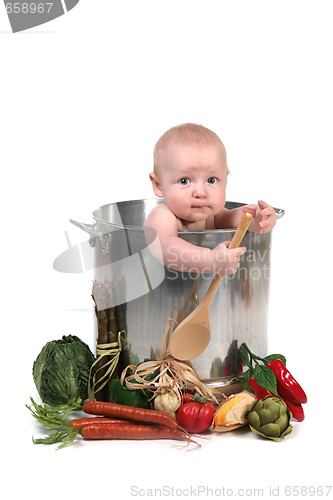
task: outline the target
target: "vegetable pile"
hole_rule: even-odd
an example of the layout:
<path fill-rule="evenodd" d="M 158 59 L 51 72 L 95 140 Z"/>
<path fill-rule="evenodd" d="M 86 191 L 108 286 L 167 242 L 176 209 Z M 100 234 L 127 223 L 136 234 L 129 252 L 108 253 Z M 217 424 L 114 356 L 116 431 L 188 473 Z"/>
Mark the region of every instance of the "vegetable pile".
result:
<path fill-rule="evenodd" d="M 103 391 L 106 401 L 87 400 L 89 396 L 89 383 L 94 374 L 96 361 L 88 346 L 77 337 L 69 335 L 48 343 L 42 349 L 33 365 L 33 376 L 42 404 L 37 404 L 31 397 L 31 405 L 27 407 L 36 420 L 54 431 L 45 437 L 32 440 L 36 444 L 58 444 L 59 449 L 69 445 L 79 437 L 85 440 L 97 440 L 128 439 L 132 440 L 153 439 L 172 439 L 200 446 L 193 438 L 203 433 L 226 432 L 245 426 L 259 436 L 279 442 L 292 432 L 291 419 L 302 421 L 304 417 L 303 404 L 308 401 L 305 392 L 286 367 L 286 358 L 280 354 L 269 355 L 263 358 L 253 354 L 244 342 L 238 349 L 236 340 L 233 344 L 233 359 L 237 359 L 237 364 L 248 368 L 242 378 L 243 390 L 228 397 L 224 396 L 221 404 L 197 378 L 189 363 L 178 364 L 178 360 L 166 355 L 160 361 L 149 360 L 137 366 L 128 364 L 118 379 L 113 373 Z M 71 413 L 78 410 L 88 415 L 83 418 L 71 418 Z M 184 367 L 191 384 L 183 381 L 180 367 Z"/>

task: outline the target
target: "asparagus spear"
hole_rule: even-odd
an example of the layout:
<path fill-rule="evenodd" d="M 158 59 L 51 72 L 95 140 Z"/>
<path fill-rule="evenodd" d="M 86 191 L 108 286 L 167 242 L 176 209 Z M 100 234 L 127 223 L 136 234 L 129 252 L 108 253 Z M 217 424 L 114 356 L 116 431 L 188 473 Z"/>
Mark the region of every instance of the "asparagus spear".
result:
<path fill-rule="evenodd" d="M 108 343 L 109 339 L 108 332 L 109 331 L 107 310 L 103 309 L 104 310 L 98 310 L 95 304 L 95 312 L 97 319 L 97 327 L 98 333 L 97 340 L 97 344 L 103 344 Z M 96 383 L 98 383 L 106 372 L 106 368 L 104 366 L 108 359 L 104 358 L 97 363 L 96 368 Z M 104 388 L 96 392 L 95 396 L 97 400 L 104 401 L 105 399 L 105 393 Z"/>

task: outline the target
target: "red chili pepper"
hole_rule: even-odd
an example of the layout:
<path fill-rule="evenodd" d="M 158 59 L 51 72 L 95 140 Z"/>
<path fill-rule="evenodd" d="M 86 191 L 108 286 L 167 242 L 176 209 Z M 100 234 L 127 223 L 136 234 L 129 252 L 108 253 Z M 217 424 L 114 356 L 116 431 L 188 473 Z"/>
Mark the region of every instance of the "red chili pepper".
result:
<path fill-rule="evenodd" d="M 197 433 L 202 432 L 208 429 L 212 422 L 215 411 L 215 407 L 213 403 L 208 402 L 203 396 L 201 400 L 199 395 L 185 394 L 183 397 L 183 404 L 179 408 L 177 412 L 177 421 L 180 426 L 190 433 Z"/>
<path fill-rule="evenodd" d="M 285 398 L 283 398 L 284 401 L 286 405 L 292 413 L 293 417 L 294 418 L 299 421 L 303 421 L 305 417 L 304 412 L 304 408 L 303 410 L 302 404 L 298 403 L 292 402 Z"/>
<path fill-rule="evenodd" d="M 301 404 L 292 402 L 285 398 L 283 398 L 279 395 L 283 400 L 292 413 L 294 418 L 299 421 L 303 421 L 305 417 L 304 416 L 304 412 L 303 408 Z M 264 399 L 267 395 L 274 396 L 274 394 L 258 385 L 255 381 L 253 376 L 249 379 L 248 384 L 252 389 L 257 399 Z"/>
<path fill-rule="evenodd" d="M 257 384 L 254 378 L 254 376 L 251 376 L 248 382 L 248 384 L 253 391 L 255 395 L 258 400 L 263 399 L 267 396 L 275 396 L 273 393 Z"/>
<path fill-rule="evenodd" d="M 267 363 L 266 366 L 270 368 L 276 376 L 278 392 L 281 396 L 284 401 L 285 397 L 288 401 L 295 403 L 307 403 L 307 396 L 302 388 L 287 369 L 283 363 L 280 359 L 276 359 Z"/>

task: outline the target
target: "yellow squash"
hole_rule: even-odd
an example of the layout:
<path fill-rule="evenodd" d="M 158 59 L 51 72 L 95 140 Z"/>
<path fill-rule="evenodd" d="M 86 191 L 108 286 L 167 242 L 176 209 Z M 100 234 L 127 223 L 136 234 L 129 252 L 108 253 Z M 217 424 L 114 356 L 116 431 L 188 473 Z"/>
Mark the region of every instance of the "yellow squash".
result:
<path fill-rule="evenodd" d="M 233 430 L 246 424 L 247 421 L 244 415 L 246 411 L 250 409 L 254 400 L 256 399 L 255 396 L 247 391 L 243 391 L 241 392 L 230 396 L 223 401 L 218 407 L 215 412 L 212 425 L 212 429 L 219 432 L 223 432 Z"/>

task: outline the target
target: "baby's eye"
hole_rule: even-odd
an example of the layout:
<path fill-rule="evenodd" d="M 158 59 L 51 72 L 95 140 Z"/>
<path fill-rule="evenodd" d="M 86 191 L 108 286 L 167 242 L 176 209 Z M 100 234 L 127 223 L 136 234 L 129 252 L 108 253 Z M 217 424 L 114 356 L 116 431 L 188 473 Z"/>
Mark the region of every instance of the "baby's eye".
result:
<path fill-rule="evenodd" d="M 210 177 L 207 182 L 211 184 L 213 184 L 217 182 L 217 181 L 216 177 Z"/>
<path fill-rule="evenodd" d="M 185 185 L 189 183 L 190 182 L 189 178 L 183 178 L 179 180 L 179 183 Z"/>

